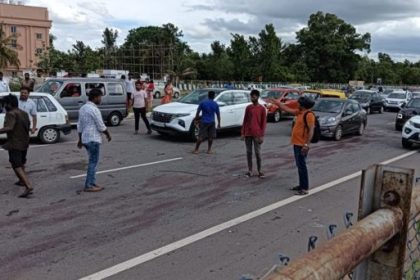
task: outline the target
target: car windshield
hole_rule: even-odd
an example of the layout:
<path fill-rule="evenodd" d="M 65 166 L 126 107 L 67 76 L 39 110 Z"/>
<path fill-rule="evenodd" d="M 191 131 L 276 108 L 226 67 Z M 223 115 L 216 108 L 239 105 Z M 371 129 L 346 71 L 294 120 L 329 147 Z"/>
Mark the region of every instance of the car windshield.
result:
<path fill-rule="evenodd" d="M 55 94 L 62 85 L 63 83 L 62 81 L 54 80 L 47 80 L 37 88 L 33 91 L 38 92 L 40 92 L 49 93 L 53 95 L 55 95 Z"/>
<path fill-rule="evenodd" d="M 359 101 L 369 101 L 367 100 L 371 99 L 371 95 L 369 94 L 352 94 L 354 95 L 350 96 L 350 99 L 353 99 Z"/>
<path fill-rule="evenodd" d="M 286 98 L 290 100 L 296 100 L 301 96 L 296 92 L 290 92 L 287 96 Z"/>
<path fill-rule="evenodd" d="M 262 98 L 279 98 L 280 94 L 280 92 L 276 91 L 270 91 L 266 90 L 262 92 L 260 96 Z"/>
<path fill-rule="evenodd" d="M 181 103 L 192 104 L 198 104 L 209 96 L 208 95 L 209 90 L 207 89 L 199 89 L 193 91 L 187 95 L 178 100 L 177 102 Z M 224 90 L 217 90 L 213 89 L 211 90 L 215 92 L 215 96 L 217 96 Z"/>
<path fill-rule="evenodd" d="M 406 99 L 406 93 L 392 93 L 388 95 L 388 98 L 399 99 Z"/>
<path fill-rule="evenodd" d="M 321 99 L 315 104 L 312 110 L 314 111 L 328 113 L 337 113 L 341 112 L 342 108 L 344 103 L 338 100 L 323 100 Z"/>
<path fill-rule="evenodd" d="M 407 105 L 406 108 L 420 108 L 420 98 L 415 98 L 411 100 L 410 100 Z"/>

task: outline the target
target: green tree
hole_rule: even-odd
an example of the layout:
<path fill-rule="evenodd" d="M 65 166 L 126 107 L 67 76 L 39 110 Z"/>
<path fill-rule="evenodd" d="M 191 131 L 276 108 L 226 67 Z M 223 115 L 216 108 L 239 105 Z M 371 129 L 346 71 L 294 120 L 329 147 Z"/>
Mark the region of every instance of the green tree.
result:
<path fill-rule="evenodd" d="M 101 64 L 101 59 L 97 51 L 91 50 L 90 46 L 86 46 L 82 41 L 76 41 L 71 52 L 69 54 L 74 60 L 74 66 L 73 71 L 80 74 L 85 74 L 91 71 L 95 70 L 99 68 Z"/>
<path fill-rule="evenodd" d="M 259 53 L 257 53 L 258 62 L 261 72 L 264 81 L 284 80 L 286 76 L 285 75 L 285 68 L 283 67 L 282 54 L 284 47 L 279 37 L 277 37 L 274 26 L 272 24 L 268 24 L 259 34 Z"/>
<path fill-rule="evenodd" d="M 376 71 L 377 77 L 375 78 L 381 78 L 383 84 L 395 84 L 399 82 L 399 78 L 397 74 L 395 73 L 393 69 L 395 65 L 394 61 L 392 59 L 389 54 L 383 53 L 378 53 L 378 62 L 376 67 Z"/>
<path fill-rule="evenodd" d="M 17 50 L 22 49 L 22 47 L 16 43 L 16 42 L 18 35 L 14 34 L 7 37 L 3 29 L 3 24 L 0 24 L 0 69 L 3 69 L 9 65 L 11 65 L 15 66 L 19 68 L 20 64 L 20 59 L 19 61 Z"/>
<path fill-rule="evenodd" d="M 311 80 L 319 82 L 346 82 L 353 78 L 361 56 L 357 52 L 370 51 L 370 44 L 371 38 L 369 33 L 363 34 L 358 34 L 353 26 L 345 22 L 335 15 L 327 13 L 318 12 L 311 15 L 308 22 L 308 26 L 297 32 L 297 38 L 298 44 L 302 52 L 303 60 L 310 70 Z"/>
<path fill-rule="evenodd" d="M 234 80 L 239 81 L 244 81 L 252 79 L 252 56 L 249 44 L 243 35 L 237 34 L 232 34 L 232 38 L 230 42 L 230 46 L 227 49 L 227 53 L 232 63 L 233 71 L 232 75 Z"/>
<path fill-rule="evenodd" d="M 106 27 L 102 35 L 102 41 L 101 41 L 104 46 L 100 51 L 101 56 L 105 57 L 104 58 L 104 68 L 111 68 L 111 67 L 113 60 L 113 55 L 115 55 L 116 49 L 116 41 L 118 37 L 118 31 L 111 28 Z"/>

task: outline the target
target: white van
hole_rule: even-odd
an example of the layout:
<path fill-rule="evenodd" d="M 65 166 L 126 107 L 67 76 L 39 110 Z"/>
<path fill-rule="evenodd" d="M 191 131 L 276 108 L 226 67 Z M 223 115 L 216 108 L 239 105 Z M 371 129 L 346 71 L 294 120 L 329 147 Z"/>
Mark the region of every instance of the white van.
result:
<path fill-rule="evenodd" d="M 58 142 L 60 138 L 60 134 L 62 133 L 66 135 L 71 133 L 71 127 L 67 113 L 63 107 L 49 94 L 43 93 L 31 92 L 29 98 L 33 100 L 37 106 L 37 131 L 30 137 L 38 137 L 44 144 L 50 144 Z M 3 128 L 5 116 L 5 112 L 0 110 L 0 128 Z M 8 92 L 0 93 L 0 99 L 9 94 Z M 4 139 L 7 138 L 7 134 L 0 134 L 0 139 Z M 19 98 L 21 92 L 13 92 L 11 93 Z"/>

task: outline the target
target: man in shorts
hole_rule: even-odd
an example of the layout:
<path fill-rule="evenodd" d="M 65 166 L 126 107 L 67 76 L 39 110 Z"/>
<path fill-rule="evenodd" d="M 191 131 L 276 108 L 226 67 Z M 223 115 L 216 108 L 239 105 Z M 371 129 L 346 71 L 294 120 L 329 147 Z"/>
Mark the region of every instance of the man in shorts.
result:
<path fill-rule="evenodd" d="M 0 129 L 0 133 L 7 133 L 7 141 L 3 148 L 7 150 L 9 155 L 9 160 L 15 173 L 19 180 L 26 189 L 19 197 L 24 198 L 28 197 L 29 195 L 33 193 L 33 189 L 27 177 L 27 175 L 24 169 L 26 162 L 27 151 L 29 146 L 29 139 L 30 121 L 27 113 L 18 108 L 18 98 L 14 95 L 8 94 L 10 95 L 4 97 L 2 102 L 6 112 L 4 123 L 4 127 Z"/>
<path fill-rule="evenodd" d="M 220 128 L 220 124 L 221 122 L 220 117 L 220 113 L 218 104 L 214 101 L 215 95 L 215 91 L 208 91 L 208 99 L 204 100 L 199 104 L 195 118 L 195 122 L 197 123 L 200 117 L 200 111 L 202 114 L 199 126 L 199 134 L 195 148 L 193 152 L 194 154 L 198 154 L 200 145 L 207 137 L 208 140 L 208 148 L 207 153 L 210 154 L 212 153 L 212 146 L 213 140 L 216 136 L 216 131 L 215 114 L 217 117 L 217 128 Z"/>

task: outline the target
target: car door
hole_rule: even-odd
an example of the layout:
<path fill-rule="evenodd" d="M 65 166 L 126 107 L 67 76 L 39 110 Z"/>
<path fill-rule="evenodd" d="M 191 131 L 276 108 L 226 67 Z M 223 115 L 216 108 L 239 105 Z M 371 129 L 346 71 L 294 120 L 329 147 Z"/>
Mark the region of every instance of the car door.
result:
<path fill-rule="evenodd" d="M 355 114 L 354 109 L 351 102 L 346 102 L 344 107 L 341 120 L 341 124 L 343 129 L 343 133 L 346 134 L 347 134 L 353 131 L 355 127 Z"/>
<path fill-rule="evenodd" d="M 251 104 L 249 92 L 242 91 L 240 92 L 233 92 L 233 109 L 235 118 L 232 124 L 232 126 L 242 126 L 246 108 L 249 104 Z"/>
<path fill-rule="evenodd" d="M 31 99 L 35 102 L 37 110 L 37 125 L 38 133 L 41 128 L 46 126 L 52 123 L 53 121 L 51 118 L 51 114 L 49 113 L 48 108 L 45 102 L 41 96 L 30 96 Z M 32 123 L 32 119 L 30 117 L 30 119 Z"/>
<path fill-rule="evenodd" d="M 226 91 L 221 93 L 215 101 L 218 102 L 219 106 L 220 113 L 221 119 L 221 126 L 222 128 L 227 127 L 229 127 L 233 125 L 235 120 L 235 114 L 233 104 L 233 93 L 230 91 Z"/>
<path fill-rule="evenodd" d="M 373 110 L 379 110 L 383 105 L 382 99 L 379 94 L 375 93 L 376 94 L 373 94 L 371 99 L 372 105 L 371 107 L 375 109 Z"/>
<path fill-rule="evenodd" d="M 73 82 L 65 84 L 65 85 L 60 92 L 58 92 L 56 97 L 59 102 L 64 108 L 68 113 L 69 119 L 74 122 L 78 120 L 78 113 L 81 106 L 85 104 L 87 100 L 85 92 L 82 92 L 82 87 L 81 83 Z M 79 94 L 75 94 L 77 89 Z"/>

